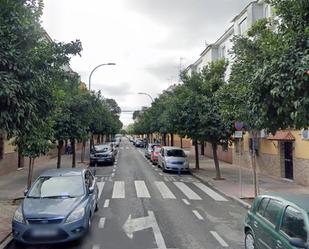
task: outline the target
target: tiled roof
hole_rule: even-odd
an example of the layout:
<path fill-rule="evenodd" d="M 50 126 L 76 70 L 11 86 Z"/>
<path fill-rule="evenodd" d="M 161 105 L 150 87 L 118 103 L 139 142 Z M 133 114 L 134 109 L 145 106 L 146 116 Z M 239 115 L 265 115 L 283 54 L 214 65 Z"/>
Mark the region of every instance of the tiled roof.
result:
<path fill-rule="evenodd" d="M 269 140 L 284 141 L 295 141 L 295 137 L 293 135 L 290 131 L 277 131 L 275 135 L 270 134 L 268 138 Z"/>

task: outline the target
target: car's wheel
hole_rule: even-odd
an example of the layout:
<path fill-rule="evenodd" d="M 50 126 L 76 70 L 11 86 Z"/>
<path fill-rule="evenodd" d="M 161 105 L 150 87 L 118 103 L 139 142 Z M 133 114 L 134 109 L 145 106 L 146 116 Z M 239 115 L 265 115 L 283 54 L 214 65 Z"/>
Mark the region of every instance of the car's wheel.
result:
<path fill-rule="evenodd" d="M 255 245 L 255 241 L 253 233 L 252 234 L 251 230 L 247 230 L 249 231 L 246 231 L 245 238 L 245 249 L 257 249 L 257 247 Z"/>
<path fill-rule="evenodd" d="M 87 229 L 89 231 L 91 230 L 92 222 L 92 218 L 90 213 L 88 220 Z"/>
<path fill-rule="evenodd" d="M 96 201 L 95 210 L 93 211 L 97 212 L 99 210 L 98 205 L 98 203 Z"/>

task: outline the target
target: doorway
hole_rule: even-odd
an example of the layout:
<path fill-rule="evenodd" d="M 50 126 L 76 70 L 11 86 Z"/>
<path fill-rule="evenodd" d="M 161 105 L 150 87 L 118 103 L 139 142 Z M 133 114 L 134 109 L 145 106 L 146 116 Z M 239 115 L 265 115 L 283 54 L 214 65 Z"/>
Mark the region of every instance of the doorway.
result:
<path fill-rule="evenodd" d="M 285 173 L 284 177 L 288 179 L 294 179 L 293 164 L 293 143 L 291 142 L 284 142 L 284 167 L 285 171 L 283 172 Z"/>

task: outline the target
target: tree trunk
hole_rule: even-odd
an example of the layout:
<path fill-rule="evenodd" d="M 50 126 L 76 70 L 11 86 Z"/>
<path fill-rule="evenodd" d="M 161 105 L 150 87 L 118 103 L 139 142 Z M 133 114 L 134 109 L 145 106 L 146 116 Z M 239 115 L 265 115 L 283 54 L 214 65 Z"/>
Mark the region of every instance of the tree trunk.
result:
<path fill-rule="evenodd" d="M 163 141 L 163 145 L 166 146 L 167 145 L 166 140 L 166 133 L 163 133 L 163 138 L 162 136 Z"/>
<path fill-rule="evenodd" d="M 84 163 L 85 155 L 86 140 L 83 140 L 82 143 L 81 160 L 81 162 Z"/>
<path fill-rule="evenodd" d="M 259 193 L 259 185 L 257 173 L 256 166 L 256 158 L 255 143 L 257 139 L 257 135 L 256 132 L 253 132 L 252 145 L 251 158 L 253 174 L 253 178 L 254 192 L 255 198 Z"/>
<path fill-rule="evenodd" d="M 4 156 L 4 133 L 3 135 L 0 131 L 0 160 L 2 160 Z"/>
<path fill-rule="evenodd" d="M 72 168 L 75 168 L 76 166 L 76 158 L 75 143 L 75 139 L 71 139 L 72 154 Z"/>
<path fill-rule="evenodd" d="M 183 147 L 183 139 L 184 138 L 180 137 L 180 145 L 182 149 Z"/>
<path fill-rule="evenodd" d="M 61 166 L 61 162 L 62 148 L 64 143 L 63 140 L 59 140 L 58 143 L 57 150 L 58 148 L 57 161 L 57 168 L 60 168 Z"/>
<path fill-rule="evenodd" d="M 174 134 L 172 133 L 170 134 L 171 138 L 171 146 L 174 146 Z"/>
<path fill-rule="evenodd" d="M 201 143 L 201 155 L 203 155 L 204 157 L 205 153 L 205 143 L 203 140 Z"/>
<path fill-rule="evenodd" d="M 199 163 L 199 155 L 198 142 L 196 139 L 194 143 L 195 149 L 195 168 L 198 169 L 200 168 Z"/>
<path fill-rule="evenodd" d="M 217 155 L 217 144 L 213 143 L 212 142 L 213 157 L 215 165 L 216 173 L 215 181 L 216 180 L 221 180 L 222 178 L 221 179 L 221 174 L 219 165 L 219 161 Z"/>
<path fill-rule="evenodd" d="M 20 149 L 18 146 L 18 168 L 23 168 L 24 166 L 24 157 L 23 157 Z"/>
<path fill-rule="evenodd" d="M 29 190 L 31 186 L 32 182 L 33 175 L 34 161 L 35 159 L 30 157 L 29 160 L 29 165 L 28 174 L 27 185 L 27 189 Z"/>

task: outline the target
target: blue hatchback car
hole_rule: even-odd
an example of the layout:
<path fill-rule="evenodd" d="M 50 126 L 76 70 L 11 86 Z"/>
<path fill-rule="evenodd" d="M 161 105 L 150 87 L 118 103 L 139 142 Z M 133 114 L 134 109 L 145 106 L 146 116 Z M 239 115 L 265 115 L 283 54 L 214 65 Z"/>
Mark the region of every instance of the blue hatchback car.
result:
<path fill-rule="evenodd" d="M 88 169 L 56 169 L 54 170 L 49 170 L 39 176 L 29 191 L 25 191 L 25 198 L 15 213 L 12 223 L 13 236 L 16 241 L 28 244 L 55 243 L 80 239 L 89 229 L 91 225 L 92 216 L 98 207 L 98 188 L 94 177 Z"/>

